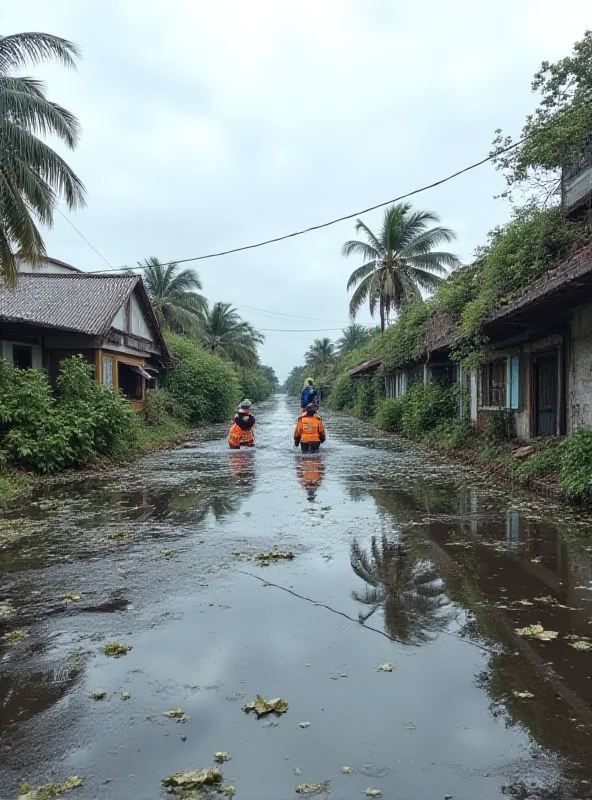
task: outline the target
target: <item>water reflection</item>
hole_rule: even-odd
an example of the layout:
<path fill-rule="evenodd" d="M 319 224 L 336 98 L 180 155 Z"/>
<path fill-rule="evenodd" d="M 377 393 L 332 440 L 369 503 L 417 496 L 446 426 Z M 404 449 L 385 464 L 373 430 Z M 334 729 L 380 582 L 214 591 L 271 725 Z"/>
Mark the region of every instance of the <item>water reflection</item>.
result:
<path fill-rule="evenodd" d="M 309 502 L 314 503 L 316 500 L 317 493 L 323 479 L 325 468 L 323 460 L 320 455 L 309 455 L 307 456 L 297 456 L 296 461 L 296 470 L 298 479 L 302 487 L 305 491 Z"/>
<path fill-rule="evenodd" d="M 414 553 L 401 541 L 392 541 L 384 534 L 380 541 L 374 535 L 368 552 L 355 539 L 351 546 L 351 565 L 356 575 L 368 584 L 364 591 L 352 591 L 352 598 L 368 608 L 359 614 L 359 621 L 363 623 L 382 606 L 387 633 L 395 640 L 404 643 L 417 645 L 429 641 L 440 631 L 447 627 L 455 615 L 443 591 L 443 584 L 433 564 L 421 554 Z"/>

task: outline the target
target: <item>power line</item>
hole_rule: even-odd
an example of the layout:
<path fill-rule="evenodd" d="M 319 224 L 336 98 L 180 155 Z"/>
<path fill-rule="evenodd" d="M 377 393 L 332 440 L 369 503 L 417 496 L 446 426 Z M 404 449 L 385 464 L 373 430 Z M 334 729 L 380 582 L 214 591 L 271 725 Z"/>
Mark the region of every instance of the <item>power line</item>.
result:
<path fill-rule="evenodd" d="M 240 305 L 236 305 L 237 308 L 252 311 L 252 312 L 266 314 L 276 316 L 313 321 L 318 321 L 322 322 L 348 326 L 353 323 L 350 321 L 343 322 L 345 321 L 328 320 L 323 318 L 315 318 L 304 316 L 290 314 Z M 367 327 L 375 327 L 376 323 L 355 323 Z"/>
<path fill-rule="evenodd" d="M 525 142 L 526 137 L 509 146 L 490 154 L 478 161 L 443 178 L 394 198 L 363 209 L 331 220 L 327 222 L 305 228 L 290 233 L 251 244 L 198 256 L 172 260 L 168 262 L 159 263 L 158 266 L 165 267 L 174 264 L 182 264 L 220 257 L 236 253 L 259 248 L 329 227 L 341 222 L 346 221 L 421 193 L 450 181 L 516 148 Z M 116 269 L 111 267 L 111 271 L 120 271 L 124 268 Z M 131 269 L 142 269 L 139 266 Z M 106 273 L 106 269 L 98 272 Z"/>
<path fill-rule="evenodd" d="M 104 261 L 108 264 L 112 271 L 118 271 L 111 264 L 91 243 L 73 223 L 69 219 L 66 215 L 64 215 L 60 209 L 56 207 L 56 209 L 63 218 L 81 237 L 98 256 Z"/>

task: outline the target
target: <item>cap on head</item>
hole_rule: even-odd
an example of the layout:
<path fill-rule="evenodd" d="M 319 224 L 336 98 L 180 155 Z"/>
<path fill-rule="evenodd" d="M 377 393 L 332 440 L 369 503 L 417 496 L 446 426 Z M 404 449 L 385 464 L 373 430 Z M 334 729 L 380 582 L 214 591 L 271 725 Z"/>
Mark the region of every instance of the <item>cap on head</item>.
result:
<path fill-rule="evenodd" d="M 314 379 L 309 377 L 307 380 L 308 385 L 312 386 L 314 383 Z"/>
<path fill-rule="evenodd" d="M 306 413 L 310 415 L 314 414 L 316 411 L 316 405 L 313 403 L 309 403 L 306 407 Z"/>
<path fill-rule="evenodd" d="M 245 399 L 245 400 L 241 402 L 239 408 L 244 409 L 249 409 L 252 407 L 252 403 L 249 399 Z"/>

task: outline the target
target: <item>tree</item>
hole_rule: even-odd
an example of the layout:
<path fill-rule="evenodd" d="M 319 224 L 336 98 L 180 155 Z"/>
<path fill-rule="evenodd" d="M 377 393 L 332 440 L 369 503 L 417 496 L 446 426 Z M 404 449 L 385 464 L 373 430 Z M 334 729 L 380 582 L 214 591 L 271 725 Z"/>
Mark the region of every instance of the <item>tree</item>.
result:
<path fill-rule="evenodd" d="M 532 200 L 543 206 L 557 194 L 560 185 L 561 169 L 565 167 L 575 167 L 580 160 L 589 158 L 592 139 L 592 31 L 587 31 L 582 40 L 575 43 L 572 54 L 554 63 L 543 62 L 532 82 L 532 91 L 540 94 L 540 102 L 534 113 L 527 116 L 518 143 L 498 129 L 493 143 L 496 167 L 504 172 L 508 188 L 507 197 L 515 186 L 523 187 Z M 499 152 L 508 148 L 514 148 L 504 154 Z"/>
<path fill-rule="evenodd" d="M 302 374 L 305 368 L 304 366 L 294 366 L 290 372 L 283 385 L 284 392 L 290 396 L 298 395 L 299 396 L 302 389 Z"/>
<path fill-rule="evenodd" d="M 276 374 L 274 369 L 270 366 L 263 365 L 258 369 L 270 383 L 273 388 L 274 393 L 279 386 L 279 381 Z"/>
<path fill-rule="evenodd" d="M 247 368 L 252 368 L 258 365 L 257 346 L 264 341 L 264 336 L 249 323 L 241 319 L 235 308 L 228 303 L 217 302 L 205 313 L 202 329 L 201 337 L 204 348 L 209 351 L 235 363 L 238 367 Z"/>
<path fill-rule="evenodd" d="M 16 77 L 11 74 L 13 70 L 54 58 L 65 67 L 75 68 L 75 58 L 80 56 L 78 48 L 67 40 L 44 33 L 19 33 L 0 38 L 0 279 L 13 286 L 16 282 L 16 254 L 35 266 L 47 256 L 44 243 L 34 218 L 50 227 L 58 199 L 63 198 L 70 210 L 84 205 L 85 190 L 79 178 L 60 156 L 38 136 L 54 136 L 72 151 L 76 147 L 80 134 L 80 126 L 75 116 L 59 105 L 47 99 L 44 83 L 30 77 Z"/>
<path fill-rule="evenodd" d="M 207 311 L 207 301 L 205 297 L 194 290 L 202 290 L 202 284 L 197 271 L 190 269 L 179 270 L 179 265 L 173 262 L 167 266 L 162 265 L 156 257 L 152 256 L 137 264 L 142 270 L 147 291 L 151 298 L 155 313 L 161 324 L 176 333 L 196 333 L 200 329 Z"/>
<path fill-rule="evenodd" d="M 353 599 L 371 608 L 368 613 L 359 615 L 360 621 L 364 622 L 380 607 L 384 608 L 385 627 L 391 639 L 409 644 L 420 644 L 431 640 L 434 633 L 444 629 L 451 622 L 452 612 L 443 592 L 442 584 L 434 567 L 427 559 L 417 559 L 412 557 L 408 549 L 400 542 L 393 542 L 383 535 L 379 545 L 376 536 L 372 537 L 370 552 L 365 552 L 356 539 L 352 544 L 350 556 L 352 568 L 357 576 L 369 585 L 365 592 L 352 592 Z"/>
<path fill-rule="evenodd" d="M 371 339 L 372 333 L 369 329 L 359 324 L 353 323 L 343 330 L 342 337 L 336 342 L 340 358 L 364 345 Z"/>
<path fill-rule="evenodd" d="M 350 315 L 354 320 L 362 305 L 368 302 L 372 317 L 379 308 L 381 332 L 383 332 L 392 312 L 398 311 L 402 306 L 421 299 L 420 289 L 432 291 L 438 287 L 449 269 L 458 266 L 458 259 L 449 252 L 435 251 L 435 247 L 442 243 L 450 243 L 456 235 L 449 229 L 440 226 L 429 228 L 430 223 L 436 223 L 440 220 L 435 213 L 426 211 L 411 211 L 411 205 L 405 203 L 391 206 L 385 210 L 382 228 L 377 236 L 360 219 L 356 223 L 356 233 L 363 233 L 367 241 L 351 240 L 342 245 L 342 254 L 346 257 L 353 255 L 360 256 L 364 263 L 351 274 L 347 286 L 348 291 L 357 286 L 350 301 Z"/>
<path fill-rule="evenodd" d="M 318 375 L 322 375 L 333 362 L 335 358 L 335 346 L 328 337 L 315 340 L 307 352 L 305 358 L 306 362 L 306 366 Z"/>

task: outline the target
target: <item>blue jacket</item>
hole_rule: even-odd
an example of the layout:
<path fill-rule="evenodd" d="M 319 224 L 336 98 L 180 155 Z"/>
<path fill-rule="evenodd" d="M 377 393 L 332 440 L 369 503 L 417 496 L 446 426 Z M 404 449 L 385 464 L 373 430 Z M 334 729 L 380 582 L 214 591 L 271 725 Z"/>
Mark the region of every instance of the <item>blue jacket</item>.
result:
<path fill-rule="evenodd" d="M 317 390 L 313 387 L 308 386 L 302 391 L 301 400 L 301 407 L 305 408 L 308 404 L 313 403 L 317 404 L 318 399 Z"/>

